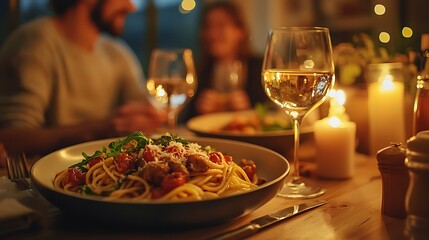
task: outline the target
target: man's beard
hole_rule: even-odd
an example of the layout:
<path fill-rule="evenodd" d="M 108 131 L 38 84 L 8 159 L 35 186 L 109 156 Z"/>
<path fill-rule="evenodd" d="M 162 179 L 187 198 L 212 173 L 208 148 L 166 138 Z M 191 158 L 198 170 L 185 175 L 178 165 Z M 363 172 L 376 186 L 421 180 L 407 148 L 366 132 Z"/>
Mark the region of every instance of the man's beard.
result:
<path fill-rule="evenodd" d="M 115 16 L 114 14 L 110 19 L 103 19 L 102 14 L 103 4 L 106 2 L 103 0 L 99 0 L 96 5 L 92 11 L 91 16 L 93 22 L 100 31 L 103 32 L 107 33 L 114 36 L 118 36 L 122 34 L 122 30 L 116 29 L 115 30 L 113 21 Z"/>

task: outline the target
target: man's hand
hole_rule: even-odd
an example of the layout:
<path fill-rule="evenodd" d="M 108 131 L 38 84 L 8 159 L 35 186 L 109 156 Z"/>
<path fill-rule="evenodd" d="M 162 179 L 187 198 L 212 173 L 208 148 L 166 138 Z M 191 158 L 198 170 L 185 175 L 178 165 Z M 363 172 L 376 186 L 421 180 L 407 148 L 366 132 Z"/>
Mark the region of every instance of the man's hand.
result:
<path fill-rule="evenodd" d="M 126 134 L 137 131 L 141 131 L 146 133 L 150 133 L 154 131 L 162 125 L 166 120 L 166 116 L 165 112 L 160 111 L 156 109 L 151 105 L 147 102 L 129 102 L 120 108 L 114 118 L 114 126 L 117 133 L 122 134 Z"/>

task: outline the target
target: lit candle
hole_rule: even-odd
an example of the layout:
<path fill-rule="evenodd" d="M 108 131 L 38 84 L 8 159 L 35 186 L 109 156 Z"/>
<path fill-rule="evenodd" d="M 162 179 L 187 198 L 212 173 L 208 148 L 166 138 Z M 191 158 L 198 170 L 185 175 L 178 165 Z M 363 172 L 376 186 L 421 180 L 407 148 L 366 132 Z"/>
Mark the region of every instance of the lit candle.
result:
<path fill-rule="evenodd" d="M 404 86 L 402 82 L 394 81 L 393 76 L 384 72 L 378 80 L 369 84 L 368 93 L 369 128 L 370 144 L 370 151 L 373 156 L 381 149 L 393 142 L 405 142 L 405 137 L 404 100 Z"/>
<path fill-rule="evenodd" d="M 328 178 L 339 179 L 349 178 L 353 176 L 354 170 L 354 162 L 356 130 L 356 125 L 354 122 L 350 122 L 344 108 L 345 96 L 344 92 L 340 90 L 338 91 L 333 90 L 330 95 L 332 96 L 328 117 L 314 123 L 314 129 L 316 148 L 317 152 L 316 156 L 317 170 L 317 175 Z"/>

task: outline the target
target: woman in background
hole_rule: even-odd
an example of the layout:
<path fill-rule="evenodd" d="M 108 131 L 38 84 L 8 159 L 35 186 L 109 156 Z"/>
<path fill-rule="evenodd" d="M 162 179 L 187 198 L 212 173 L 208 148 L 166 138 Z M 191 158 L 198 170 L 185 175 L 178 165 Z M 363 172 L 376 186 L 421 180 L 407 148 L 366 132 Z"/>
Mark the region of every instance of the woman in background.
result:
<path fill-rule="evenodd" d="M 266 96 L 262 88 L 260 77 L 261 77 L 261 71 L 262 59 L 253 57 L 250 50 L 249 34 L 240 10 L 237 6 L 230 2 L 216 2 L 206 7 L 203 17 L 201 33 L 202 47 L 202 56 L 199 77 L 199 90 L 195 102 L 194 111 L 198 114 L 203 114 L 224 111 L 233 111 L 249 109 L 256 103 L 266 101 Z"/>

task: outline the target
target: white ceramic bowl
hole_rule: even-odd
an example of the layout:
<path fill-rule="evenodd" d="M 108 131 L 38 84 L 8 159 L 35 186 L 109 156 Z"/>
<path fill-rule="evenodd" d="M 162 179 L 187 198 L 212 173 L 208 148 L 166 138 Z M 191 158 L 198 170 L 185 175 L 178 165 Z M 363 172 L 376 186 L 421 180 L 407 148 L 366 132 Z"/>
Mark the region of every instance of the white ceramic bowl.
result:
<path fill-rule="evenodd" d="M 108 145 L 113 139 L 89 142 L 65 148 L 52 153 L 42 158 L 34 164 L 31 170 L 31 178 L 37 189 L 52 203 L 68 214 L 78 216 L 81 221 L 93 221 L 116 225 L 148 227 L 164 227 L 168 226 L 181 227 L 208 225 L 227 221 L 249 213 L 258 208 L 273 198 L 282 187 L 289 170 L 289 164 L 284 157 L 268 149 L 250 144 L 227 140 L 202 138 L 186 138 L 192 142 L 196 142 L 202 145 L 210 145 L 218 150 L 231 155 L 237 160 L 244 158 L 253 160 L 257 166 L 257 174 L 268 182 L 253 190 L 222 198 L 201 201 L 169 202 L 158 203 L 154 202 L 117 202 L 104 200 L 99 197 L 85 196 L 75 193 L 67 193 L 54 189 L 52 182 L 56 173 L 82 160 L 81 152 L 85 152 L 91 154 L 96 150 Z"/>
<path fill-rule="evenodd" d="M 284 155 L 293 148 L 294 140 L 294 134 L 293 129 L 288 130 L 268 131 L 260 131 L 249 134 L 241 134 L 225 131 L 216 131 L 214 130 L 219 129 L 228 124 L 231 120 L 237 116 L 241 116 L 245 118 L 254 115 L 254 111 L 240 111 L 238 112 L 223 112 L 203 115 L 192 118 L 187 123 L 187 127 L 198 136 L 205 137 L 220 138 L 246 142 L 269 148 L 270 149 Z M 301 142 L 311 138 L 313 133 L 313 125 L 309 122 L 304 122 L 301 128 Z"/>

